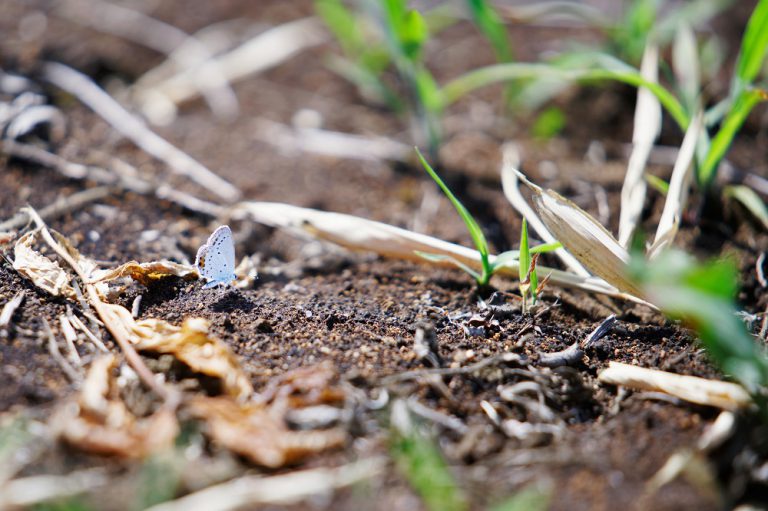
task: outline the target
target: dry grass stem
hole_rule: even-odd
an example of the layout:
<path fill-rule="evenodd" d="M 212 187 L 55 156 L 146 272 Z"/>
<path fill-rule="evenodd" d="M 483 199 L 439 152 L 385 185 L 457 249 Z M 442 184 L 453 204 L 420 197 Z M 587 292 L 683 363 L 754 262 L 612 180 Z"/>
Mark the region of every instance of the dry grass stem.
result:
<path fill-rule="evenodd" d="M 197 80 L 194 85 L 203 96 L 214 114 L 225 119 L 231 119 L 238 114 L 238 104 L 236 96 L 223 73 L 212 58 L 213 54 L 203 42 L 174 26 L 152 17 L 140 11 L 131 9 L 118 4 L 96 0 L 68 0 L 56 4 L 55 14 L 62 16 L 73 22 L 101 32 L 112 34 L 167 55 L 176 68 L 183 70 L 200 66 Z"/>
<path fill-rule="evenodd" d="M 208 60 L 194 68 L 185 70 L 178 74 L 161 82 L 136 91 L 138 96 L 151 97 L 155 102 L 159 96 L 175 105 L 194 98 L 198 95 L 201 73 L 206 72 L 208 66 L 215 66 L 230 83 L 279 65 L 300 52 L 324 42 L 328 37 L 316 18 L 306 18 L 286 23 L 267 30 L 229 52 Z"/>
<path fill-rule="evenodd" d="M 107 353 L 110 351 L 108 349 L 104 344 L 102 340 L 98 337 L 89 329 L 85 325 L 77 316 L 71 315 L 69 319 L 73 326 L 77 328 L 101 351 Z"/>
<path fill-rule="evenodd" d="M 687 203 L 688 189 L 692 180 L 693 168 L 692 164 L 698 138 L 701 132 L 703 118 L 700 113 L 693 120 L 687 130 L 673 170 L 665 203 L 653 243 L 648 250 L 649 260 L 657 257 L 663 249 L 671 245 L 676 235 L 682 215 Z"/>
<path fill-rule="evenodd" d="M 47 81 L 76 97 L 100 116 L 117 130 L 146 152 L 167 164 L 172 171 L 188 178 L 227 201 L 234 201 L 240 197 L 240 191 L 233 185 L 208 169 L 190 156 L 174 146 L 152 131 L 139 119 L 130 113 L 87 76 L 63 64 L 49 62 L 43 65 L 43 75 Z"/>
<path fill-rule="evenodd" d="M 296 152 L 305 152 L 341 158 L 368 161 L 407 161 L 414 151 L 411 147 L 390 138 L 379 136 L 375 137 L 350 134 L 313 128 L 295 128 L 266 119 L 256 119 L 255 124 L 255 131 L 256 139 L 275 146 L 285 151 Z"/>
<path fill-rule="evenodd" d="M 151 507 L 146 511 L 178 511 L 190 509 L 204 509 L 208 511 L 227 511 L 262 504 L 287 504 L 296 503 L 317 494 L 326 494 L 334 490 L 352 485 L 373 477 L 383 472 L 386 466 L 385 458 L 368 458 L 336 468 L 324 468 L 294 471 L 288 474 L 267 477 L 255 476 L 247 476 L 210 487 L 178 499 Z"/>
<path fill-rule="evenodd" d="M 682 375 L 615 362 L 610 362 L 609 367 L 601 372 L 598 378 L 602 383 L 629 387 L 634 389 L 663 392 L 690 402 L 733 411 L 750 405 L 752 401 L 746 390 L 738 384 L 715 380 L 709 380 L 697 377 Z"/>
<path fill-rule="evenodd" d="M 69 321 L 66 315 L 59 315 L 59 322 L 63 336 L 67 343 L 68 355 L 70 362 L 79 367 L 82 366 L 82 361 L 77 351 L 76 347 L 77 335 L 72 325 Z"/>
<path fill-rule="evenodd" d="M 657 98 L 645 86 L 638 89 L 634 123 L 633 148 L 621 193 L 621 204 L 618 237 L 618 241 L 622 247 L 628 247 L 641 216 L 645 200 L 647 187 L 644 177 L 647 162 L 652 148 L 661 128 L 661 106 Z M 650 39 L 645 49 L 641 65 L 641 73 L 646 80 L 653 83 L 658 82 L 658 47 Z"/>
<path fill-rule="evenodd" d="M 45 334 L 48 340 L 48 350 L 50 355 L 59 366 L 67 377 L 71 382 L 77 384 L 81 383 L 83 379 L 81 374 L 76 370 L 74 368 L 61 353 L 59 349 L 58 344 L 49 324 L 47 319 L 43 318 L 43 323 L 45 331 Z"/>
<path fill-rule="evenodd" d="M 530 207 L 520 192 L 518 174 L 514 171 L 520 164 L 519 150 L 515 144 L 507 143 L 502 147 L 503 159 L 501 171 L 501 178 L 504 195 L 510 203 L 527 221 L 530 226 L 541 238 L 545 243 L 552 243 L 557 241 L 541 220 L 534 210 Z M 563 248 L 559 248 L 555 252 L 569 270 L 578 275 L 589 278 L 590 274 L 581 263 Z"/>
<path fill-rule="evenodd" d="M 416 255 L 416 251 L 449 256 L 475 269 L 481 269 L 480 255 L 477 251 L 432 237 L 382 223 L 340 213 L 326 212 L 279 203 L 261 202 L 242 202 L 233 209 L 233 216 L 250 219 L 263 224 L 287 229 L 300 234 L 307 235 L 337 244 L 352 250 L 375 252 L 382 256 L 452 267 L 451 263 L 437 262 L 428 262 Z M 550 274 L 550 283 L 603 294 L 640 303 L 647 303 L 634 296 L 621 292 L 599 277 L 586 277 L 539 265 L 538 270 L 543 274 Z M 518 265 L 510 264 L 499 268 L 498 273 L 518 278 Z M 494 262 L 495 256 L 491 255 L 489 261 Z"/>

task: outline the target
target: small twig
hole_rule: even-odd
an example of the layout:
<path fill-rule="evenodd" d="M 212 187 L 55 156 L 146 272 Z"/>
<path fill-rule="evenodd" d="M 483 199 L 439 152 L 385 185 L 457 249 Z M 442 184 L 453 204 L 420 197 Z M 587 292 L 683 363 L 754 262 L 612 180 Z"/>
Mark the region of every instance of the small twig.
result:
<path fill-rule="evenodd" d="M 418 416 L 438 424 L 446 429 L 449 429 L 463 435 L 468 431 L 467 425 L 457 418 L 439 412 L 424 405 L 414 398 L 409 398 L 407 401 L 408 406 L 412 413 Z"/>
<path fill-rule="evenodd" d="M 15 312 L 21 304 L 24 298 L 23 292 L 19 291 L 14 297 L 4 305 L 0 314 L 0 329 L 7 329 Z"/>
<path fill-rule="evenodd" d="M 185 176 L 227 201 L 236 201 L 240 196 L 240 191 L 233 185 L 214 173 L 197 161 L 152 131 L 139 119 L 131 114 L 85 75 L 63 64 L 48 62 L 43 65 L 43 75 L 47 81 L 75 96 L 121 133 L 130 139 L 143 150 L 167 164 L 172 171 Z"/>
<path fill-rule="evenodd" d="M 57 363 L 72 383 L 78 384 L 82 382 L 82 377 L 69 363 L 59 350 L 58 345 L 47 319 L 43 318 L 43 323 L 48 341 L 48 349 L 49 353 Z"/>
<path fill-rule="evenodd" d="M 566 349 L 557 352 L 543 353 L 539 355 L 539 365 L 552 368 L 557 367 L 576 364 L 582 360 L 587 349 L 595 342 L 606 335 L 613 326 L 616 320 L 615 315 L 611 315 L 604 320 L 583 340 L 575 342 Z"/>
<path fill-rule="evenodd" d="M 471 365 L 453 368 L 442 368 L 415 370 L 392 375 L 382 378 L 381 385 L 387 385 L 402 381 L 425 378 L 431 376 L 448 376 L 464 374 L 472 374 L 484 368 L 497 364 L 515 364 L 521 366 L 525 364 L 527 360 L 526 356 L 513 353 L 505 353 L 498 355 L 486 358 Z"/>
<path fill-rule="evenodd" d="M 88 329 L 85 325 L 77 316 L 71 315 L 69 318 L 70 321 L 74 326 L 82 331 L 100 351 L 107 353 L 109 352 L 108 348 L 104 345 L 103 341 L 96 336 L 92 331 Z"/>
<path fill-rule="evenodd" d="M 134 300 L 132 304 L 131 313 L 132 317 L 137 319 L 140 313 L 140 308 L 143 295 L 138 295 Z"/>
<path fill-rule="evenodd" d="M 766 279 L 763 267 L 766 257 L 766 252 L 761 252 L 757 259 L 756 263 L 756 267 L 757 279 L 760 285 L 764 288 L 768 287 L 768 282 Z"/>
<path fill-rule="evenodd" d="M 66 315 L 60 315 L 59 320 L 63 336 L 66 340 L 69 353 L 69 358 L 72 363 L 80 367 L 82 366 L 82 361 L 76 348 L 75 343 L 77 339 L 77 335 L 72 325 L 69 321 Z"/>
<path fill-rule="evenodd" d="M 153 183 L 138 176 L 138 172 L 132 165 L 116 158 L 111 159 L 111 171 L 92 165 L 87 166 L 71 162 L 40 147 L 8 140 L 2 140 L 2 151 L 11 156 L 34 162 L 42 166 L 53 169 L 65 176 L 74 179 L 88 180 L 142 195 L 153 195 L 160 199 L 167 200 L 191 211 L 217 218 L 223 215 L 226 208 L 198 198 L 164 184 Z M 105 192 L 95 192 L 103 188 L 95 188 L 74 194 L 67 198 L 71 210 L 99 199 L 98 194 L 102 193 L 109 196 L 109 188 L 104 188 Z M 23 226 L 28 220 L 23 211 L 1 225 L 0 230 L 6 225 L 5 229 L 10 229 L 19 223 Z M 65 207 L 61 211 L 53 210 L 47 215 L 54 216 L 68 211 Z M 45 214 L 53 205 L 39 212 L 42 218 L 48 218 Z"/>

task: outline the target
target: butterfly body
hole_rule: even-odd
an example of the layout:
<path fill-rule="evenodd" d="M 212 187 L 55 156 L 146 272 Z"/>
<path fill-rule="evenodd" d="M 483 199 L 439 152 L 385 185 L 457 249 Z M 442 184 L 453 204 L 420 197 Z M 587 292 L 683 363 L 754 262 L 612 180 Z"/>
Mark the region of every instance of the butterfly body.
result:
<path fill-rule="evenodd" d="M 198 250 L 195 262 L 195 266 L 201 278 L 207 281 L 204 288 L 209 288 L 221 285 L 229 285 L 236 277 L 234 273 L 235 263 L 235 253 L 231 230 L 227 225 L 222 225 L 213 232 L 208 239 Z"/>

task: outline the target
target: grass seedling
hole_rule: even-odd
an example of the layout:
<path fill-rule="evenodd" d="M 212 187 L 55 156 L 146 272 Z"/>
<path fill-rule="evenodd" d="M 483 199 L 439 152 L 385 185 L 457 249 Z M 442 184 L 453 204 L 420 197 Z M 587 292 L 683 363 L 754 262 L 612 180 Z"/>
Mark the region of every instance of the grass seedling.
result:
<path fill-rule="evenodd" d="M 694 76 L 695 92 L 691 92 L 689 84 L 681 83 L 670 89 L 659 84 L 645 80 L 638 69 L 610 55 L 600 52 L 589 52 L 578 55 L 571 55 L 555 64 L 525 64 L 519 63 L 499 64 L 478 69 L 464 75 L 445 85 L 441 90 L 445 107 L 473 90 L 493 83 L 544 77 L 566 81 L 585 81 L 608 80 L 618 81 L 637 87 L 645 87 L 656 96 L 663 107 L 684 132 L 697 114 L 703 90 L 698 75 Z M 702 135 L 696 157 L 696 174 L 699 185 L 707 190 L 715 179 L 718 166 L 747 117 L 756 105 L 768 99 L 768 91 L 756 85 L 757 80 L 768 50 L 768 0 L 760 0 L 753 11 L 742 39 L 740 51 L 733 75 L 729 96 L 705 111 L 705 117 L 708 126 L 717 128 L 712 138 Z M 698 55 L 694 52 L 677 65 L 688 65 L 698 60 Z M 690 73 L 678 73 L 690 77 Z"/>
<path fill-rule="evenodd" d="M 520 282 L 519 286 L 522 299 L 522 304 L 523 314 L 528 310 L 528 300 L 529 294 L 533 306 L 537 300 L 537 290 L 539 285 L 536 268 L 537 253 L 532 256 L 529 241 L 527 225 L 527 220 L 524 218 L 522 222 L 520 247 L 519 254 Z"/>
<path fill-rule="evenodd" d="M 418 149 L 416 149 L 419 160 L 424 168 L 441 189 L 450 201 L 466 225 L 475 246 L 480 255 L 481 265 L 481 271 L 478 272 L 461 262 L 448 256 L 418 252 L 419 256 L 432 261 L 447 261 L 457 266 L 472 276 L 480 287 L 487 286 L 491 277 L 497 269 L 503 266 L 518 265 L 521 281 L 530 264 L 523 265 L 520 260 L 523 247 L 521 243 L 521 250 L 513 250 L 504 252 L 491 259 L 487 241 L 478 222 L 452 192 L 426 160 Z M 561 247 L 560 243 L 547 243 L 529 249 L 527 241 L 527 225 L 525 229 L 526 248 L 529 254 L 549 252 Z M 537 286 L 533 285 L 534 293 Z"/>
<path fill-rule="evenodd" d="M 670 317 L 681 320 L 696 330 L 703 345 L 710 357 L 725 373 L 739 382 L 751 393 L 768 418 L 763 390 L 768 383 L 768 358 L 737 315 L 737 310 L 734 300 L 737 290 L 738 274 L 732 261 L 725 259 L 702 264 L 696 263 L 691 256 L 679 251 L 667 251 L 650 263 L 640 256 L 633 257 L 631 267 L 633 275 L 642 286 L 649 300 Z"/>

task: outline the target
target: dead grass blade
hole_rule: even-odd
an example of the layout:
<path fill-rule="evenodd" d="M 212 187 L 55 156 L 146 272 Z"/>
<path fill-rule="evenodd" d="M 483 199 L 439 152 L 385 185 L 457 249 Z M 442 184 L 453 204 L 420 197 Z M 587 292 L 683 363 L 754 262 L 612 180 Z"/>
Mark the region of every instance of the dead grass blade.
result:
<path fill-rule="evenodd" d="M 303 208 L 281 203 L 259 202 L 241 202 L 233 209 L 234 215 L 274 227 L 284 228 L 303 235 L 307 235 L 337 244 L 352 250 L 375 252 L 382 256 L 452 267 L 451 263 L 426 261 L 415 252 L 421 252 L 448 256 L 472 268 L 481 269 L 480 255 L 477 251 L 432 237 L 385 224 L 349 215 Z M 563 271 L 542 266 L 538 268 L 543 274 L 551 273 L 550 283 L 645 303 L 634 296 L 624 293 L 597 277 L 585 277 Z M 498 273 L 518 278 L 519 268 L 515 263 L 499 267 Z M 490 261 L 494 262 L 495 256 L 490 256 Z"/>
<path fill-rule="evenodd" d="M 77 402 L 65 404 L 51 419 L 52 427 L 60 438 L 69 444 L 84 451 L 101 455 L 111 455 L 126 458 L 142 458 L 153 453 L 171 448 L 180 429 L 174 411 L 163 406 L 147 418 L 137 418 L 119 397 L 119 389 L 113 371 L 117 366 L 115 356 L 105 355 L 94 360 L 89 369 Z"/>
<path fill-rule="evenodd" d="M 522 195 L 519 188 L 519 180 L 515 169 L 519 167 L 520 161 L 519 150 L 515 144 L 507 143 L 502 147 L 503 159 L 501 171 L 502 188 L 506 198 L 511 204 L 527 221 L 530 226 L 545 243 L 552 243 L 557 241 L 535 212 L 528 204 Z M 559 248 L 554 252 L 571 272 L 584 277 L 589 277 L 590 273 L 583 267 L 580 262 L 563 248 Z"/>
<path fill-rule="evenodd" d="M 552 190 L 542 188 L 529 181 L 522 173 L 513 168 L 523 183 L 533 191 L 533 202 L 547 228 L 551 231 L 562 245 L 591 272 L 622 292 L 633 296 L 635 301 L 643 302 L 642 298 L 643 294 L 639 287 L 627 276 L 629 254 L 607 230 L 590 215 L 573 203 Z"/>
<path fill-rule="evenodd" d="M 260 34 L 231 51 L 208 60 L 194 68 L 186 70 L 162 82 L 136 90 L 137 97 L 151 98 L 156 101 L 159 95 L 169 103 L 176 105 L 196 97 L 199 93 L 199 82 L 201 73 L 206 72 L 207 65 L 214 65 L 230 83 L 279 65 L 305 49 L 318 45 L 327 39 L 327 34 L 322 29 L 318 20 L 314 18 L 305 18 L 272 28 Z"/>
<path fill-rule="evenodd" d="M 732 411 L 749 406 L 753 401 L 744 388 L 734 383 L 676 374 L 617 362 L 610 362 L 608 367 L 599 374 L 598 378 L 602 383 L 625 386 L 635 389 L 662 392 L 690 402 Z"/>
<path fill-rule="evenodd" d="M 390 138 L 359 135 L 313 128 L 295 128 L 266 119 L 256 119 L 255 124 L 255 133 L 258 140 L 275 146 L 284 151 L 299 152 L 305 152 L 341 158 L 369 161 L 406 161 L 413 155 L 413 149 L 409 146 Z"/>
<path fill-rule="evenodd" d="M 654 242 L 648 250 L 648 258 L 652 259 L 658 256 L 664 249 L 672 244 L 676 235 L 682 215 L 687 203 L 688 191 L 693 176 L 693 159 L 698 139 L 702 128 L 703 117 L 700 113 L 694 119 L 687 130 L 672 173 L 669 189 L 662 214 L 658 224 Z"/>
<path fill-rule="evenodd" d="M 43 75 L 47 81 L 73 95 L 103 118 L 112 126 L 146 152 L 167 164 L 171 170 L 192 180 L 227 201 L 233 201 L 239 198 L 240 192 L 236 187 L 211 171 L 190 156 L 174 146 L 148 128 L 142 121 L 131 114 L 85 75 L 63 64 L 48 62 L 43 65 Z"/>
<path fill-rule="evenodd" d="M 212 53 L 203 42 L 174 26 L 147 15 L 140 11 L 116 4 L 99 0 L 68 0 L 56 4 L 54 13 L 64 17 L 71 21 L 101 32 L 110 33 L 165 54 L 175 67 L 188 69 L 209 60 L 200 72 L 195 85 L 215 114 L 224 119 L 232 119 L 238 114 L 238 101 L 222 72 L 211 59 Z"/>
<path fill-rule="evenodd" d="M 641 215 L 645 200 L 647 187 L 644 177 L 647 162 L 655 140 L 661 130 L 661 106 L 657 98 L 645 86 L 638 89 L 634 123 L 633 144 L 633 150 L 629 160 L 628 167 L 621 193 L 621 204 L 618 237 L 619 244 L 624 247 L 628 247 Z M 658 47 L 650 39 L 645 49 L 641 65 L 641 73 L 643 78 L 653 83 L 658 82 Z"/>
<path fill-rule="evenodd" d="M 287 474 L 267 477 L 257 476 L 246 476 L 213 486 L 173 501 L 164 503 L 151 507 L 146 511 L 179 511 L 191 509 L 204 509 L 208 511 L 227 511 L 251 507 L 261 504 L 289 504 L 296 503 L 317 494 L 326 494 L 333 490 L 349 486 L 373 477 L 383 472 L 386 466 L 386 461 L 383 457 L 363 459 L 337 468 L 324 468 L 295 471 Z"/>

